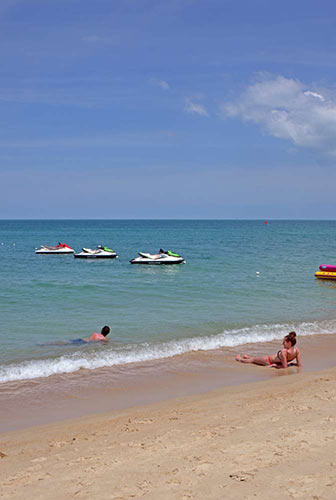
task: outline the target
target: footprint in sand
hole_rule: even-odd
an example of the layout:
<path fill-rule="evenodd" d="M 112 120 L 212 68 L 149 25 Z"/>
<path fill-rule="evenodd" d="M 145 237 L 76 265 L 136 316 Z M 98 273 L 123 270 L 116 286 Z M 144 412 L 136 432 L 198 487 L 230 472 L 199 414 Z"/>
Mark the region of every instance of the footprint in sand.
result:
<path fill-rule="evenodd" d="M 208 462 L 204 462 L 199 465 L 196 466 L 193 470 L 197 475 L 202 476 L 206 475 L 206 472 L 212 467 L 213 463 Z"/>
<path fill-rule="evenodd" d="M 190 493 L 186 493 L 182 496 L 182 500 L 190 500 L 188 499 L 193 498 L 193 495 Z"/>
<path fill-rule="evenodd" d="M 137 486 L 141 491 L 145 491 L 145 493 L 149 493 L 148 492 L 152 486 L 151 482 L 146 480 L 145 479 L 142 483 L 138 483 Z"/>
<path fill-rule="evenodd" d="M 46 461 L 48 459 L 45 457 L 41 457 L 31 460 L 32 463 L 38 463 Z"/>
<path fill-rule="evenodd" d="M 69 441 L 52 441 L 49 443 L 49 447 L 54 447 L 59 448 L 64 446 L 68 444 L 72 444 L 72 443 L 75 439 L 74 437 L 73 440 Z"/>
<path fill-rule="evenodd" d="M 229 476 L 230 478 L 239 482 L 247 481 L 249 479 L 254 478 L 254 474 L 246 472 L 239 472 L 241 473 L 237 473 L 231 474 Z"/>

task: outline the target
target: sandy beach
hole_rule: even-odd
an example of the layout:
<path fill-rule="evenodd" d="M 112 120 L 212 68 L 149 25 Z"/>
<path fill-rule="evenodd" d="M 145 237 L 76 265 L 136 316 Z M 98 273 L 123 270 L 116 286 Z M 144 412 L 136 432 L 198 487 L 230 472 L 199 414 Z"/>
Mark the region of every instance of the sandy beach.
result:
<path fill-rule="evenodd" d="M 135 407 L 1 434 L 0 499 L 56 499 L 63 498 L 124 500 L 136 498 L 153 499 L 269 499 L 335 499 L 336 471 L 335 419 L 336 409 L 336 369 L 332 368 L 324 371 L 297 373 L 289 368 L 284 375 L 264 381 L 219 389 L 206 394 L 190 396 L 144 406 Z"/>

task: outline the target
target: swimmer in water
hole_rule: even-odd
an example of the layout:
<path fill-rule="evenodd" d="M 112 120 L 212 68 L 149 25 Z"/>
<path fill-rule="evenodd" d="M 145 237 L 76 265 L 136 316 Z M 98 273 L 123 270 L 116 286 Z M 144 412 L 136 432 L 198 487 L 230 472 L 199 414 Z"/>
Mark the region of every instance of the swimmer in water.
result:
<path fill-rule="evenodd" d="M 244 354 L 243 357 L 237 355 L 235 359 L 240 362 L 250 364 L 254 364 L 262 366 L 266 366 L 280 368 L 287 368 L 294 361 L 296 361 L 296 365 L 300 367 L 302 366 L 301 353 L 299 349 L 295 347 L 296 341 L 296 332 L 291 332 L 284 337 L 283 344 L 283 348 L 279 350 L 277 354 L 269 356 L 265 356 L 255 357 Z"/>
<path fill-rule="evenodd" d="M 106 325 L 101 329 L 101 333 L 94 332 L 89 338 L 82 339 L 86 342 L 99 341 L 107 342 L 110 340 L 105 338 L 107 337 L 107 336 L 110 332 L 110 327 Z"/>
<path fill-rule="evenodd" d="M 106 338 L 107 336 L 110 332 L 110 327 L 106 325 L 101 329 L 101 333 L 94 332 L 90 337 L 86 338 L 80 338 L 69 340 L 63 341 L 47 342 L 49 343 L 38 344 L 42 347 L 53 345 L 57 345 L 78 344 L 76 345 L 84 344 L 92 342 L 102 342 L 106 344 L 106 343 L 110 340 Z"/>
<path fill-rule="evenodd" d="M 110 332 L 110 327 L 106 325 L 101 329 L 101 333 L 94 332 L 90 337 L 86 338 L 74 339 L 69 342 L 73 344 L 78 344 L 92 342 L 96 342 L 101 341 L 105 343 L 109 341 L 110 340 L 106 338 L 107 336 Z"/>

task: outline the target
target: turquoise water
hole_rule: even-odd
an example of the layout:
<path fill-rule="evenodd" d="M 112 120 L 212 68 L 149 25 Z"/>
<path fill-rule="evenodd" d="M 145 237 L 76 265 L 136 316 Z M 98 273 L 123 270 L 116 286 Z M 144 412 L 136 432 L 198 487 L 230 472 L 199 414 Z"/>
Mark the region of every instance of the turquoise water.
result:
<path fill-rule="evenodd" d="M 0 381 L 24 379 L 97 367 L 166 357 L 196 349 L 209 349 L 280 338 L 292 328 L 300 335 L 336 332 L 336 282 L 315 281 L 314 274 L 320 264 L 336 264 L 336 221 L 265 221 L 165 220 L 15 221 L 0 221 L 1 288 L 0 293 L 1 312 L 0 321 L 1 351 Z M 76 250 L 101 244 L 111 247 L 118 253 L 119 259 L 98 261 L 77 260 L 71 255 L 35 255 L 34 248 L 44 244 L 55 245 L 59 241 L 65 242 Z M 187 260 L 185 265 L 152 267 L 131 265 L 128 261 L 140 251 L 156 252 L 160 247 L 178 252 Z M 64 343 L 71 339 L 88 336 L 106 324 L 111 325 L 110 344 L 78 346 Z"/>

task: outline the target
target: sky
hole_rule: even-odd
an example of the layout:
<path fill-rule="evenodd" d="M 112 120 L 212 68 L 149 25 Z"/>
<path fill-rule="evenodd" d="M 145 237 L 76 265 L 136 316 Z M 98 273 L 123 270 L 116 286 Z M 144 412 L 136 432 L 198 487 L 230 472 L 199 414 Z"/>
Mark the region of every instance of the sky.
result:
<path fill-rule="evenodd" d="M 111 218 L 320 219 L 336 219 L 335 189 L 336 181 L 336 5 L 333 1 L 205 0 L 0 0 L 0 219 L 21 218 Z"/>

